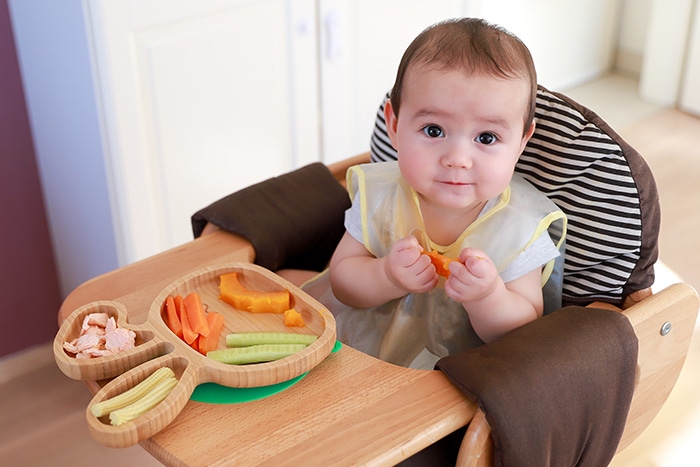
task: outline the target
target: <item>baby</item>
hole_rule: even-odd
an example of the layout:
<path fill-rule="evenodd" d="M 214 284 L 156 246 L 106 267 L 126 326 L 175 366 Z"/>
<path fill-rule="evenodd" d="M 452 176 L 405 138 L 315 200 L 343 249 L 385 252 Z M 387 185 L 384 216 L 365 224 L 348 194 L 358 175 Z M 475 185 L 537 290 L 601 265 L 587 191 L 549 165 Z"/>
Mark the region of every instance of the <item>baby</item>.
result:
<path fill-rule="evenodd" d="M 349 169 L 348 185 L 353 204 L 346 214 L 346 232 L 332 257 L 328 273 L 304 286 L 336 315 L 339 339 L 352 347 L 393 363 L 420 368 L 432 368 L 437 359 L 494 339 L 543 315 L 543 286 L 564 237 L 552 239 L 547 229 L 555 222 L 563 232 L 566 217 L 551 201 L 514 173 L 514 166 L 535 128 L 534 116 L 537 85 L 535 68 L 527 47 L 511 33 L 478 19 L 465 18 L 438 23 L 422 32 L 409 46 L 400 63 L 395 83 L 385 107 L 387 133 L 398 154 L 398 162 L 371 163 Z M 427 252 L 434 251 L 456 260 L 449 263 L 449 278 L 441 279 Z"/>

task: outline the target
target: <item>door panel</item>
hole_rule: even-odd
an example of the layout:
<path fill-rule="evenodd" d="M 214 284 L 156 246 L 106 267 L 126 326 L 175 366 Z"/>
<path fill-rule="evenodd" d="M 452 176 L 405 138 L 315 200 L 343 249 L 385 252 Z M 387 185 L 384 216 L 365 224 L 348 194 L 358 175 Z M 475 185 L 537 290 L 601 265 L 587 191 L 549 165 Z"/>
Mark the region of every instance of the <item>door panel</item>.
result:
<path fill-rule="evenodd" d="M 198 209 L 227 194 L 268 177 L 291 170 L 297 165 L 318 159 L 318 124 L 313 118 L 298 116 L 317 114 L 316 72 L 313 57 L 315 46 L 311 21 L 304 16 L 313 13 L 312 1 L 290 2 L 283 0 L 247 1 L 183 1 L 168 9 L 158 0 L 119 2 L 96 0 L 90 3 L 90 16 L 108 146 L 108 162 L 121 248 L 121 263 L 129 263 L 192 239 L 189 217 Z M 296 57 L 300 66 L 295 67 L 291 56 Z"/>
<path fill-rule="evenodd" d="M 463 11 L 463 0 L 385 0 L 378 2 L 371 0 L 320 0 L 321 50 L 321 83 L 323 130 L 323 160 L 328 164 L 369 150 L 369 142 L 377 109 L 383 97 L 393 84 L 397 68 L 404 51 L 413 39 L 427 26 L 438 21 L 462 15 Z"/>
<path fill-rule="evenodd" d="M 700 83 L 700 5 L 696 5 L 693 12 L 690 28 L 690 32 L 686 54 L 686 60 L 684 73 L 682 79 L 682 87 L 680 101 L 680 108 L 695 115 L 700 115 L 700 86 L 697 85 Z"/>
<path fill-rule="evenodd" d="M 468 15 L 482 17 L 507 29 L 518 36 L 529 48 L 537 69 L 539 83 L 553 90 L 563 90 L 583 83 L 608 71 L 612 65 L 617 37 L 620 0 L 589 0 L 581 2 L 542 0 L 474 0 L 468 2 Z"/>

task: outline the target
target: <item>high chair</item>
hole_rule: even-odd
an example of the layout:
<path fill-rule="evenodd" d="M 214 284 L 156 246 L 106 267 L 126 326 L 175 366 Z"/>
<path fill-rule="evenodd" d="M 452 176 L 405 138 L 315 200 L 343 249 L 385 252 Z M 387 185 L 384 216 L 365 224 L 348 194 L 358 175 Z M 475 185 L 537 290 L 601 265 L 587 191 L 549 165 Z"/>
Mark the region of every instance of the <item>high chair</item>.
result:
<path fill-rule="evenodd" d="M 457 465 L 603 465 L 642 433 L 664 404 L 679 375 L 689 347 L 699 307 L 697 292 L 685 284 L 676 284 L 652 295 L 660 219 L 658 195 L 653 177 L 644 160 L 597 115 L 567 97 L 540 87 L 537 95 L 536 129 L 515 169 L 552 200 L 568 215 L 568 226 L 564 259 L 562 307 L 490 344 L 442 359 L 436 366 L 468 397 L 480 407 L 466 429 L 457 458 Z M 351 203 L 343 189 L 346 169 L 357 163 L 395 159 L 396 153 L 389 143 L 380 106 L 369 152 L 328 167 L 317 163 L 237 192 L 203 209 L 192 217 L 194 235 L 200 236 L 209 223 L 247 238 L 256 250 L 255 262 L 272 270 L 287 268 L 323 270 L 343 232 L 343 213 Z"/>

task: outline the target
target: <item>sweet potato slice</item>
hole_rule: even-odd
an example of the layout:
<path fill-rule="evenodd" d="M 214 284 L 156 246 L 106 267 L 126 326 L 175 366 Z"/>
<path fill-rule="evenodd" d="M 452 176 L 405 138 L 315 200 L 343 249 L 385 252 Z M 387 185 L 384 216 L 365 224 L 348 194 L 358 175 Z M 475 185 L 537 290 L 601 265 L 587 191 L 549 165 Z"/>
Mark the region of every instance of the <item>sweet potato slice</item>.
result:
<path fill-rule="evenodd" d="M 238 279 L 238 273 L 234 272 L 220 275 L 220 299 L 241 310 L 257 313 L 283 313 L 290 308 L 290 295 L 288 290 L 277 292 L 265 292 L 249 289 L 243 286 Z"/>

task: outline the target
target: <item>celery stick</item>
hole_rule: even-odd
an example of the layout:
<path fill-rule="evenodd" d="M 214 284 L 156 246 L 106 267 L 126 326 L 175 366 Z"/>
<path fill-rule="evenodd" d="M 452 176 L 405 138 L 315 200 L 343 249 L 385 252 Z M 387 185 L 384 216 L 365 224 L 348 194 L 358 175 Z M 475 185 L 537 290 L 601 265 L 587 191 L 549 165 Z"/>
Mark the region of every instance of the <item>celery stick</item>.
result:
<path fill-rule="evenodd" d="M 306 348 L 306 344 L 263 344 L 244 347 L 239 347 L 215 350 L 207 352 L 207 357 L 211 358 L 222 363 L 239 365 L 244 364 L 266 362 L 280 359 L 289 356 Z"/>
<path fill-rule="evenodd" d="M 240 332 L 227 334 L 226 339 L 226 343 L 227 347 L 244 347 L 253 345 L 268 344 L 302 344 L 309 345 L 317 339 L 317 336 L 312 334 L 301 334 L 289 332 L 273 332 L 261 331 L 259 332 Z"/>

